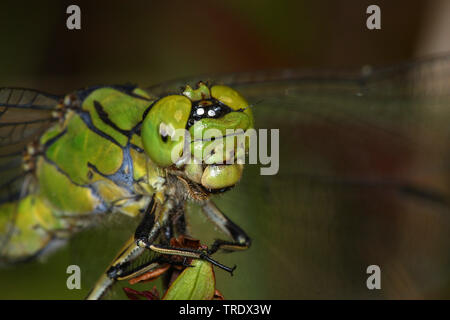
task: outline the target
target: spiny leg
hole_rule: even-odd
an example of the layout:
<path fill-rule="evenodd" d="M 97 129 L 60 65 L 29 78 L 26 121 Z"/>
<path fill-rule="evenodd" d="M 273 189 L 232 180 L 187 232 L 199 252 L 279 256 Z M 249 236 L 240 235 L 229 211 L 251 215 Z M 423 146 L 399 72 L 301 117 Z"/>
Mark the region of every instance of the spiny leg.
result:
<path fill-rule="evenodd" d="M 145 250 L 136 245 L 134 239 L 134 235 L 127 240 L 127 241 L 119 253 L 98 280 L 95 285 L 86 298 L 88 300 L 97 300 L 102 298 L 107 292 L 111 288 L 118 278 L 121 272 L 120 271 L 124 266 L 127 262 L 131 261 L 141 255 Z"/>
<path fill-rule="evenodd" d="M 180 248 L 168 246 L 157 244 L 152 244 L 149 248 L 154 251 L 158 252 L 162 254 L 172 255 L 176 255 L 189 258 L 200 259 L 207 261 L 220 268 L 232 274 L 236 266 L 232 267 L 233 268 L 228 267 L 209 257 L 208 252 L 201 250 L 197 250 L 185 248 Z"/>
<path fill-rule="evenodd" d="M 227 241 L 219 239 L 216 240 L 208 251 L 208 254 L 212 254 L 221 249 L 230 251 L 245 250 L 249 248 L 251 244 L 251 240 L 244 230 L 243 230 L 227 217 L 211 200 L 206 200 L 202 206 L 202 209 L 205 215 L 219 228 L 234 241 Z"/>
<path fill-rule="evenodd" d="M 169 220 L 170 209 L 174 207 L 171 205 L 169 200 L 163 207 L 163 208 L 159 213 L 156 222 L 153 217 L 147 216 L 145 217 L 137 229 L 135 235 L 135 239 L 136 243 L 139 247 L 148 249 L 162 254 L 171 255 L 176 255 L 189 258 L 200 259 L 207 261 L 231 273 L 233 272 L 234 268 L 230 268 L 221 264 L 208 256 L 210 255 L 205 250 L 195 250 L 191 249 L 174 247 L 166 245 L 158 244 L 154 242 L 161 228 L 164 227 Z"/>
<path fill-rule="evenodd" d="M 135 239 L 136 235 L 133 235 L 125 244 L 109 266 L 96 283 L 95 285 L 86 298 L 89 300 L 97 300 L 102 298 L 105 294 L 122 275 L 125 271 L 127 264 L 141 255 L 145 250 L 145 249 L 137 245 Z M 153 198 L 144 214 L 144 217 L 137 229 L 136 232 L 140 230 L 154 227 L 155 212 L 157 207 L 154 199 Z M 157 235 L 159 229 L 157 230 L 151 230 L 151 235 Z"/>
<path fill-rule="evenodd" d="M 178 248 L 155 243 L 156 238 L 160 235 L 161 228 L 165 227 L 169 219 L 171 208 L 173 207 L 169 201 L 161 206 L 156 204 L 156 202 L 153 198 L 147 209 L 141 222 L 136 230 L 135 235 L 130 238 L 88 295 L 86 299 L 100 299 L 112 286 L 118 280 L 131 277 L 126 271 L 128 263 L 129 263 L 138 257 L 147 249 L 163 254 L 170 255 L 177 255 L 185 257 L 205 260 L 231 273 L 235 269 L 223 265 L 208 256 L 223 246 L 229 246 L 233 248 L 244 249 L 249 246 L 250 240 L 244 231 L 243 231 L 224 215 L 211 203 L 213 207 L 209 210 L 215 210 L 219 213 L 208 215 L 215 221 L 223 220 L 222 224 L 215 223 L 228 234 L 230 234 L 235 242 L 230 242 L 219 240 L 215 242 L 211 250 L 207 252 L 200 250 L 195 250 L 184 248 Z M 132 273 L 136 275 L 148 270 L 148 266 L 142 266 L 142 268 L 138 268 Z M 158 210 L 158 214 L 154 213 Z"/>

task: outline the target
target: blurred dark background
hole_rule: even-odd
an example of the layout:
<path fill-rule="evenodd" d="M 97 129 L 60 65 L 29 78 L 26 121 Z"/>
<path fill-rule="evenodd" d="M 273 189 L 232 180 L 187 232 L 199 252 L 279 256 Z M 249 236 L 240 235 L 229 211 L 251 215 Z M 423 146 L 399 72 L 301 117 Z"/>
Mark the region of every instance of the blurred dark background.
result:
<path fill-rule="evenodd" d="M 330 0 L 312 1 L 209 1 L 199 0 L 194 2 L 180 1 L 46 1 L 33 2 L 2 1 L 0 13 L 0 85 L 30 86 L 58 93 L 64 93 L 73 89 L 100 83 L 118 83 L 131 82 L 146 86 L 174 78 L 199 74 L 261 70 L 259 69 L 314 67 L 327 68 L 331 67 L 344 68 L 359 67 L 366 64 L 377 65 L 393 64 L 417 56 L 448 50 L 450 46 L 446 31 L 446 16 L 450 11 L 449 1 L 367 1 L 361 0 L 334 1 Z M 66 9 L 71 3 L 81 7 L 81 30 L 67 30 L 66 25 Z M 381 9 L 381 30 L 367 30 L 366 25 L 366 7 L 376 3 Z"/>
<path fill-rule="evenodd" d="M 417 57 L 443 52 L 450 50 L 449 26 L 450 1 L 369 1 L 361 0 L 331 1 L 270 1 L 266 0 L 250 1 L 56 1 L 22 2 L 1 1 L 0 18 L 0 86 L 29 87 L 61 94 L 83 87 L 98 84 L 136 83 L 144 87 L 184 76 L 284 68 L 319 68 L 354 69 L 368 64 L 376 66 L 394 64 Z M 83 298 L 121 244 L 132 233 L 135 223 L 122 219 L 119 223 L 102 225 L 74 238 L 69 246 L 50 258 L 47 264 L 38 263 L 0 271 L 0 298 Z M 246 265 L 252 272 L 268 267 L 257 264 L 257 254 L 250 263 L 244 254 L 237 254 L 225 262 L 236 263 L 244 270 L 230 281 L 228 275 L 220 273 L 217 278 L 226 297 L 264 298 L 269 297 L 296 298 L 289 293 L 299 288 L 280 288 L 275 292 L 277 274 L 256 284 L 245 277 Z M 82 265 L 82 290 L 67 291 L 65 267 L 73 262 Z M 81 9 L 81 30 L 70 31 L 66 27 L 66 7 L 76 3 Z M 381 30 L 367 30 L 366 25 L 366 7 L 376 3 L 381 9 Z M 237 206 L 241 213 L 249 210 L 242 201 L 226 205 L 225 199 L 218 203 L 230 211 Z M 254 220 L 241 218 L 248 229 Z M 327 297 L 340 297 L 339 292 L 331 292 Z M 199 218 L 193 223 L 199 225 L 205 221 Z M 267 251 L 276 257 L 276 250 Z M 291 266 L 294 274 L 298 266 Z M 273 202 L 282 204 L 282 198 Z M 393 293 L 387 297 L 399 297 Z M 320 279 L 305 279 L 312 282 Z"/>

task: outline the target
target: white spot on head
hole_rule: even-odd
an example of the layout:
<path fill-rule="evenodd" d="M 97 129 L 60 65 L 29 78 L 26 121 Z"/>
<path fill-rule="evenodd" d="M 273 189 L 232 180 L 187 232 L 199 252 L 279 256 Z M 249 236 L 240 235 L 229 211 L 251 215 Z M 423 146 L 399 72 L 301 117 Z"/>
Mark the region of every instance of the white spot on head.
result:
<path fill-rule="evenodd" d="M 208 116 L 213 117 L 216 115 L 215 111 L 213 110 L 209 110 L 208 112 Z"/>
<path fill-rule="evenodd" d="M 205 112 L 203 108 L 198 108 L 196 112 L 198 116 L 199 114 L 200 116 L 204 114 L 204 112 Z"/>

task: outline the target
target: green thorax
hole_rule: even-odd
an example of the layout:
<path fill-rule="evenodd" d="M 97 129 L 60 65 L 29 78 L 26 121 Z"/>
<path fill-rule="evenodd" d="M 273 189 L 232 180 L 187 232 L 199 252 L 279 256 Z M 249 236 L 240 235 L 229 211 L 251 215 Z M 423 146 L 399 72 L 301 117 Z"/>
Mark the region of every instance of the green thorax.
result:
<path fill-rule="evenodd" d="M 59 210 L 65 213 L 81 214 L 108 210 L 112 207 L 123 208 L 125 212 L 136 216 L 139 205 L 132 196 L 150 192 L 147 175 L 148 167 L 148 158 L 144 152 L 140 135 L 140 125 L 144 113 L 151 105 L 153 101 L 143 90 L 132 87 L 98 87 L 79 91 L 65 99 L 65 109 L 64 118 L 41 137 L 40 142 L 44 156 L 37 159 L 37 172 L 40 194 Z"/>

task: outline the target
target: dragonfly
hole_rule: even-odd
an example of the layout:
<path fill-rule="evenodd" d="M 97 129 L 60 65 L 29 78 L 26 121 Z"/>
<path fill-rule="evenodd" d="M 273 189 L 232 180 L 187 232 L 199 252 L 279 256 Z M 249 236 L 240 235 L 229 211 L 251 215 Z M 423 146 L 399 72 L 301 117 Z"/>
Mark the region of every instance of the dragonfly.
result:
<path fill-rule="evenodd" d="M 448 297 L 450 274 L 450 217 L 449 213 L 450 167 L 449 89 L 450 57 L 442 56 L 381 68 L 364 67 L 353 72 L 287 70 L 192 77 L 145 88 L 113 86 L 87 88 L 65 97 L 27 90 L 24 95 L 16 93 L 16 101 L 3 91 L 1 116 L 2 142 L 2 204 L 0 225 L 8 230 L 2 230 L 3 250 L 10 250 L 11 239 L 18 234 L 9 230 L 21 229 L 22 213 L 30 210 L 50 210 L 36 199 L 33 205 L 22 200 L 39 193 L 44 186 L 27 172 L 34 170 L 41 151 L 35 141 L 37 136 L 42 146 L 62 138 L 68 114 L 82 107 L 84 113 L 95 114 L 89 134 L 95 139 L 110 135 L 125 136 L 133 164 L 159 161 L 163 164 L 141 170 L 148 179 L 160 176 L 159 171 L 166 166 L 163 148 L 146 148 L 135 126 L 150 114 L 149 105 L 174 96 L 200 109 L 201 96 L 216 86 L 230 96 L 239 96 L 246 102 L 232 108 L 212 93 L 212 98 L 232 109 L 228 114 L 245 114 L 252 119 L 246 128 L 279 129 L 279 171 L 274 175 L 261 175 L 260 165 L 246 164 L 244 170 L 231 169 L 216 195 L 211 188 L 200 188 L 193 193 L 202 198 L 179 210 L 182 222 L 168 225 L 179 226 L 175 233 L 193 233 L 196 239 L 216 239 L 217 232 L 230 236 L 228 240 L 215 240 L 209 252 L 193 252 L 196 258 L 207 259 L 230 271 L 225 265 L 237 264 L 238 268 L 231 279 L 226 272 L 217 273 L 217 283 L 226 297 L 259 299 L 272 298 L 413 298 Z M 161 209 L 159 198 L 131 197 L 116 203 L 115 210 L 141 220 L 137 227 L 129 230 L 131 237 L 107 271 L 125 261 L 139 251 L 190 255 L 165 246 L 165 241 L 151 242 L 148 227 L 167 222 L 155 220 L 156 212 Z M 71 150 L 79 140 L 71 144 L 61 144 L 62 152 L 54 154 L 66 159 L 70 168 L 79 179 L 77 186 L 83 185 L 82 180 L 123 179 L 127 170 L 122 162 L 112 163 L 118 157 L 106 156 L 103 163 L 88 161 L 98 156 L 99 143 L 95 143 L 77 164 Z M 91 224 L 91 216 L 105 216 L 87 209 L 88 214 L 75 214 L 63 217 L 71 223 L 71 231 L 59 227 L 63 220 L 39 221 L 41 225 L 57 225 L 52 234 L 55 245 Z M 61 192 L 60 203 L 70 204 L 67 209 L 78 209 L 90 203 L 77 199 L 76 183 L 69 183 L 67 189 L 55 179 L 59 171 L 49 172 L 48 193 Z M 106 111 L 104 105 L 123 94 L 131 99 L 132 108 L 140 109 L 133 123 L 122 107 L 128 101 L 121 101 Z M 95 287 L 94 298 L 101 296 L 115 279 L 106 271 Z M 381 289 L 370 289 L 368 283 L 372 265 L 378 266 L 381 273 Z M 42 250 L 42 239 L 20 242 L 21 252 Z M 187 175 L 174 175 L 185 187 L 199 181 L 194 169 Z M 200 210 L 216 224 L 216 229 L 194 214 Z M 109 242 L 109 238 L 94 230 L 95 244 Z M 164 231 L 154 229 L 153 237 L 168 238 L 172 229 Z M 221 254 L 221 249 L 248 249 L 241 253 L 230 255 Z M 161 146 L 168 130 L 158 130 Z M 112 195 L 105 192 L 98 198 L 105 200 Z M 142 159 L 133 158 L 132 152 L 142 154 Z M 155 178 L 152 189 L 162 182 Z M 144 233 L 141 243 L 135 241 Z M 97 101 L 90 95 L 97 92 Z"/>
<path fill-rule="evenodd" d="M 167 255 L 179 255 L 206 260 L 228 271 L 232 270 L 211 259 L 210 255 L 221 249 L 246 249 L 251 243 L 245 232 L 225 216 L 209 198 L 210 194 L 222 192 L 235 185 L 241 177 L 243 164 L 230 163 L 239 152 L 245 152 L 245 146 L 231 149 L 225 154 L 219 154 L 225 144 L 227 129 L 240 129 L 242 133 L 253 126 L 253 117 L 246 100 L 230 87 L 219 85 L 208 86 L 200 82 L 195 90 L 187 85 L 181 94 L 175 94 L 153 99 L 141 89 L 131 86 L 93 87 L 67 95 L 54 105 L 52 116 L 60 122 L 45 131 L 38 140 L 28 143 L 23 158 L 23 172 L 4 185 L 8 188 L 11 182 L 24 175 L 34 180 L 22 185 L 18 200 L 11 201 L 11 197 L 18 197 L 10 190 L 8 198 L 1 210 L 6 219 L 2 248 L 2 258 L 8 263 L 20 262 L 34 256 L 44 254 L 62 240 L 90 224 L 93 216 L 117 211 L 132 217 L 142 215 L 141 223 L 89 295 L 88 299 L 99 299 L 119 279 L 127 272 L 128 265 L 147 249 Z M 184 207 L 187 200 L 201 202 L 206 215 L 231 237 L 231 241 L 218 240 L 206 251 L 173 247 L 168 244 L 175 233 L 185 234 Z M 31 110 L 52 107 L 40 103 L 40 93 L 21 89 L 2 89 L 4 100 L 4 115 L 8 118 L 10 108 L 27 108 Z M 5 136 L 6 146 L 15 145 L 16 122 L 11 122 L 4 127 L 14 127 Z M 213 130 L 219 131 L 217 139 L 204 135 Z M 10 161 L 11 152 L 4 156 Z M 31 123 L 22 121 L 21 125 L 25 126 Z M 24 133 L 19 130 L 19 136 L 24 137 Z M 181 140 L 175 137 L 179 132 Z"/>

